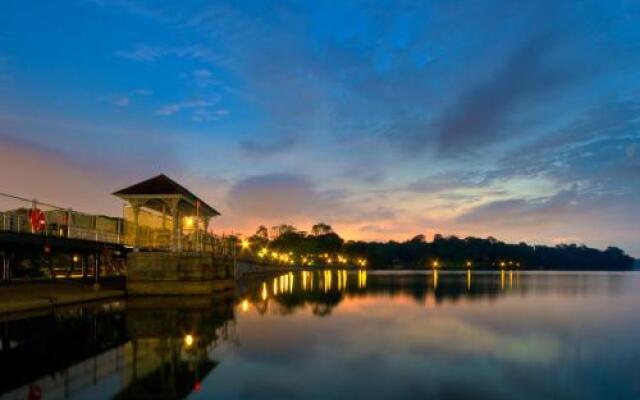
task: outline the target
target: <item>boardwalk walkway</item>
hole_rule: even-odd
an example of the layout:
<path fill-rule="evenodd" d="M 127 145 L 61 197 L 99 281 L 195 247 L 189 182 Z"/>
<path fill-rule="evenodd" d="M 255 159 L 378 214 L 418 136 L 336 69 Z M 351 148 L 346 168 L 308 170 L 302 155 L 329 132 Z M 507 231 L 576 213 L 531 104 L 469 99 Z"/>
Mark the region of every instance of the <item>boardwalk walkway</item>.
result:
<path fill-rule="evenodd" d="M 30 281 L 28 282 L 15 282 L 11 285 L 5 286 L 0 286 L 0 314 L 5 314 L 44 309 L 49 309 L 54 307 L 113 298 L 125 297 L 125 291 L 113 288 L 94 289 L 91 285 L 87 285 L 76 281 L 36 282 Z"/>

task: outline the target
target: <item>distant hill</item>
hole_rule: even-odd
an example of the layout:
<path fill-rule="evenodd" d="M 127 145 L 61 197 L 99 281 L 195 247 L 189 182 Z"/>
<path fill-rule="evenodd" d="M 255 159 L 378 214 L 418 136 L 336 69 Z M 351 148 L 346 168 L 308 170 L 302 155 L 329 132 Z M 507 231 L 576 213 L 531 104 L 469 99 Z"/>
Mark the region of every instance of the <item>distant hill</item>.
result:
<path fill-rule="evenodd" d="M 636 268 L 640 268 L 640 259 L 636 259 L 635 262 L 634 267 Z"/>

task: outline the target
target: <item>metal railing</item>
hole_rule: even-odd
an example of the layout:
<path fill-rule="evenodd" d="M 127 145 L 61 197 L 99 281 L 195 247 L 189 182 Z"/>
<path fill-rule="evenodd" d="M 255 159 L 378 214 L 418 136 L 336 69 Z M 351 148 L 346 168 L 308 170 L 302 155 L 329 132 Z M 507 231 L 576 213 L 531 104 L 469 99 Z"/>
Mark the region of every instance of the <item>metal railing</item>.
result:
<path fill-rule="evenodd" d="M 42 202 L 35 199 L 29 199 L 15 195 L 0 192 L 0 199 L 8 200 L 18 207 L 8 211 L 0 211 L 0 231 L 20 233 L 36 234 L 46 236 L 62 237 L 112 243 L 122 243 L 122 219 L 112 218 L 84 213 Z M 32 226 L 31 212 L 36 210 L 44 213 L 43 226 Z M 111 229 L 99 229 L 98 225 L 111 225 Z M 40 207 L 47 208 L 40 211 Z"/>
<path fill-rule="evenodd" d="M 145 249 L 162 250 L 170 250 L 172 246 L 172 231 L 167 229 L 160 229 L 147 226 L 136 226 L 124 218 L 116 218 L 79 212 L 66 208 L 10 194 L 0 192 L 0 199 L 10 199 L 16 205 L 11 211 L 0 211 L 0 231 L 79 239 L 100 242 L 121 244 Z M 200 231 L 196 234 L 192 233 L 184 234 L 181 238 L 181 251 L 190 252 L 206 252 L 215 254 L 219 256 L 232 256 L 238 240 L 231 237 L 219 237 L 204 231 Z M 39 226 L 35 229 L 30 218 L 30 211 L 43 209 L 44 217 L 44 226 Z"/>

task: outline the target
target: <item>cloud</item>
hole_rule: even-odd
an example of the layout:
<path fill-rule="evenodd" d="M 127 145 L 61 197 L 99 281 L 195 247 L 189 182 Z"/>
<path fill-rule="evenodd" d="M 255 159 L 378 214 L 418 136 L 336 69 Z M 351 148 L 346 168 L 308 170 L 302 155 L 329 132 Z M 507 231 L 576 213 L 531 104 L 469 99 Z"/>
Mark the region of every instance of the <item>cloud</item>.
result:
<path fill-rule="evenodd" d="M 265 218 L 291 218 L 302 215 L 311 210 L 317 205 L 321 197 L 312 183 L 304 177 L 287 174 L 269 174 L 265 175 L 254 176 L 241 180 L 231 187 L 228 196 L 229 206 L 237 212 L 249 216 Z"/>
<path fill-rule="evenodd" d="M 102 169 L 72 160 L 68 156 L 49 147 L 5 135 L 0 132 L 0 180 L 2 187 L 2 191 L 28 198 L 36 198 L 40 201 L 62 207 L 70 207 L 77 211 L 116 215 L 121 213 L 120 202 L 109 194 L 119 187 L 123 186 L 122 178 L 117 178 L 107 173 Z M 5 209 L 28 206 L 23 203 L 13 201 L 8 203 L 6 199 L 0 198 L 0 209 Z M 19 164 L 20 173 L 16 175 L 16 168 Z M 79 184 L 88 182 L 92 184 Z"/>
<path fill-rule="evenodd" d="M 410 191 L 424 193 L 434 193 L 453 190 L 464 189 L 475 189 L 487 187 L 488 183 L 483 173 L 466 171 L 447 171 L 414 181 L 406 187 Z"/>
<path fill-rule="evenodd" d="M 119 96 L 115 98 L 114 97 L 113 103 L 115 106 L 120 107 L 128 107 L 130 104 L 130 100 L 128 96 Z"/>
<path fill-rule="evenodd" d="M 134 89 L 125 94 L 113 94 L 105 96 L 99 97 L 99 100 L 106 101 L 110 103 L 114 106 L 118 108 L 124 108 L 128 107 L 133 103 L 132 98 L 136 97 L 149 96 L 153 94 L 153 91 L 146 89 Z"/>
<path fill-rule="evenodd" d="M 486 224 L 489 220 L 493 224 L 506 224 L 514 226 L 520 226 L 523 224 L 531 225 L 542 224 L 546 222 L 561 221 L 572 214 L 573 210 L 576 210 L 577 202 L 579 198 L 577 184 L 571 187 L 560 191 L 552 196 L 544 198 L 528 199 L 512 199 L 496 201 L 475 207 L 456 218 L 456 221 L 465 224 Z"/>
<path fill-rule="evenodd" d="M 154 94 L 155 93 L 151 90 L 147 89 L 142 89 L 142 88 L 140 89 L 136 89 L 131 92 L 133 95 L 144 96 L 149 96 Z"/>
<path fill-rule="evenodd" d="M 221 108 L 214 110 L 210 110 L 203 108 L 197 108 L 192 112 L 191 120 L 195 122 L 214 121 L 218 121 L 229 115 L 229 111 L 227 109 Z"/>
<path fill-rule="evenodd" d="M 541 36 L 525 42 L 508 58 L 503 66 L 485 80 L 469 87 L 438 118 L 435 125 L 438 148 L 442 152 L 450 154 L 493 143 L 496 139 L 505 137 L 507 133 L 516 134 L 513 130 L 514 125 L 507 125 L 508 120 L 513 118 L 516 111 L 523 106 L 531 109 L 533 101 L 539 101 L 563 89 L 574 76 L 567 66 L 550 65 L 547 59 L 554 42 L 553 36 Z"/>
<path fill-rule="evenodd" d="M 197 86 L 201 88 L 206 88 L 215 85 L 220 84 L 220 81 L 214 78 L 210 70 L 206 69 L 198 69 L 193 71 L 191 75 L 195 82 Z"/>
<path fill-rule="evenodd" d="M 122 58 L 138 62 L 153 63 L 163 58 L 169 57 L 173 57 L 210 62 L 216 62 L 220 59 L 207 47 L 199 44 L 183 46 L 168 47 L 158 46 L 154 46 L 143 44 L 139 44 L 130 50 L 119 50 L 115 52 L 115 56 Z"/>
<path fill-rule="evenodd" d="M 277 155 L 290 150 L 298 144 L 298 139 L 295 137 L 284 137 L 274 140 L 266 140 L 260 141 L 253 139 L 245 139 L 240 141 L 239 144 L 240 148 L 245 155 L 251 157 L 265 157 Z"/>
<path fill-rule="evenodd" d="M 157 110 L 155 114 L 162 116 L 172 116 L 186 110 L 191 110 L 191 120 L 195 122 L 212 121 L 216 121 L 226 117 L 230 112 L 224 108 L 220 108 L 212 109 L 218 105 L 220 101 L 216 98 L 210 100 L 190 100 L 166 105 Z"/>

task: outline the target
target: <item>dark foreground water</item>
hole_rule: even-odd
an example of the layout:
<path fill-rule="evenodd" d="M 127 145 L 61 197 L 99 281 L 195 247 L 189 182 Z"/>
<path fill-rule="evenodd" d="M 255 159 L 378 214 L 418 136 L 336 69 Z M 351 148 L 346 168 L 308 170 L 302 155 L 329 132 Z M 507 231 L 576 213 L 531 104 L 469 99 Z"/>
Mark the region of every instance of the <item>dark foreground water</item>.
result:
<path fill-rule="evenodd" d="M 509 273 L 414 274 L 334 271 L 290 274 L 242 283 L 236 298 L 186 298 L 136 299 L 2 320 L 0 350 L 0 397 L 26 399 L 174 398 L 215 399 L 471 399 L 640 399 L 640 275 L 635 273 Z"/>

